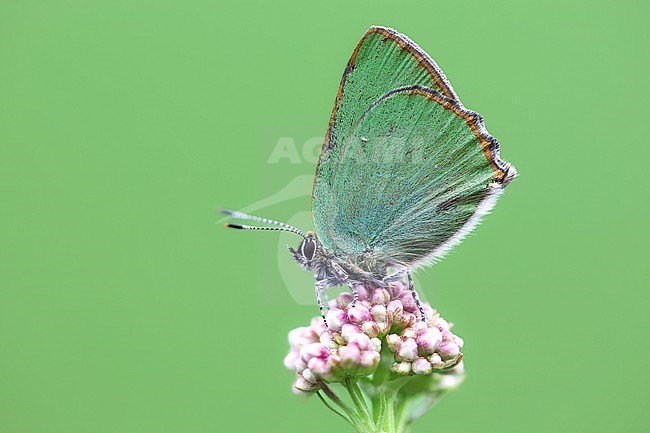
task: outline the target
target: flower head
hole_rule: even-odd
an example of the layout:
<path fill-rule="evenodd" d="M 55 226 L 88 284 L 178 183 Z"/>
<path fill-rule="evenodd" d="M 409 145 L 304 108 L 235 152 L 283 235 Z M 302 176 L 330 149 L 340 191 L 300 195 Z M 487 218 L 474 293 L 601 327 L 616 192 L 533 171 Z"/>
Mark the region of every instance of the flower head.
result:
<path fill-rule="evenodd" d="M 343 293 L 329 303 L 329 309 L 326 316 L 327 326 L 320 317 L 314 318 L 309 326 L 295 329 L 289 333 L 290 351 L 285 358 L 285 366 L 297 373 L 293 388 L 298 393 L 308 393 L 319 390 L 323 383 L 340 382 L 347 378 L 356 378 L 372 375 L 380 364 L 381 356 L 392 356 L 391 373 L 393 378 L 412 375 L 424 376 L 442 372 L 448 372 L 459 364 L 462 357 L 462 340 L 450 331 L 450 325 L 427 304 L 422 304 L 426 320 L 421 320 L 419 309 L 409 289 L 397 281 L 386 288 L 372 289 L 357 285 L 358 301 L 354 302 L 351 293 Z"/>
<path fill-rule="evenodd" d="M 361 327 L 346 320 L 340 327 L 339 332 L 327 328 L 320 317 L 313 319 L 310 326 L 295 329 L 290 334 L 291 350 L 285 358 L 285 365 L 296 372 L 297 378 L 294 384 L 294 389 L 299 392 L 310 392 L 320 389 L 319 381 L 338 382 L 348 377 L 357 377 L 371 374 L 379 364 L 380 358 L 381 341 L 377 337 L 372 338 L 361 330 Z"/>

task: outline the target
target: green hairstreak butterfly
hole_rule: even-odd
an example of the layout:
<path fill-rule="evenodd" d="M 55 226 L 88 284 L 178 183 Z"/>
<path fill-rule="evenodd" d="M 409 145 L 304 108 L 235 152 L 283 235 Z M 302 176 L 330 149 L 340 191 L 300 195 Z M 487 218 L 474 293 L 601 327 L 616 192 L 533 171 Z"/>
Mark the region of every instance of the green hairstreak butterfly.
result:
<path fill-rule="evenodd" d="M 348 285 L 356 302 L 355 284 L 382 287 L 393 281 L 407 279 L 415 300 L 420 306 L 410 275 L 414 269 L 433 263 L 463 239 L 492 207 L 504 188 L 516 175 L 515 168 L 500 159 L 498 142 L 486 130 L 480 115 L 464 107 L 440 68 L 422 49 L 407 37 L 389 28 L 371 27 L 356 46 L 346 66 L 336 97 L 314 179 L 312 198 L 312 214 L 315 232 L 306 233 L 287 224 L 234 211 L 221 210 L 225 214 L 236 218 L 270 224 L 266 226 L 227 224 L 231 228 L 250 230 L 283 230 L 298 234 L 303 238 L 297 249 L 289 248 L 293 257 L 301 266 L 315 274 L 317 302 L 323 314 L 323 290 L 331 286 Z"/>

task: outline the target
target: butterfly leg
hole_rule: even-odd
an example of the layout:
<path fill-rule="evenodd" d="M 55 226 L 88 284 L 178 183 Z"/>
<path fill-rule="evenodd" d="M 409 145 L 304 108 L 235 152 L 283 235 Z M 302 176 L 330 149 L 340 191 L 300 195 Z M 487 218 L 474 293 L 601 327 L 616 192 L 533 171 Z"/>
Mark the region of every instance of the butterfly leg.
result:
<path fill-rule="evenodd" d="M 323 306 L 326 311 L 330 309 L 329 302 L 329 298 L 325 289 L 326 288 L 322 288 L 320 292 L 321 294 L 321 298 L 323 305 Z"/>
<path fill-rule="evenodd" d="M 419 299 L 419 296 L 417 292 L 414 287 L 411 272 L 406 268 L 402 268 L 395 272 L 385 277 L 384 277 L 383 281 L 387 283 L 392 282 L 398 281 L 402 280 L 404 276 L 407 276 L 408 282 L 408 288 L 411 292 L 413 298 L 418 308 L 420 313 L 420 317 L 422 321 L 426 321 L 426 319 L 423 308 Z"/>
<path fill-rule="evenodd" d="M 320 310 L 323 321 L 327 327 L 328 326 L 325 314 L 323 298 L 325 294 L 324 290 L 326 286 L 326 280 L 317 280 L 316 282 L 315 289 L 318 306 Z"/>
<path fill-rule="evenodd" d="M 414 287 L 413 282 L 412 276 L 410 272 L 407 273 L 409 290 L 411 291 L 412 296 L 415 301 L 420 313 L 420 317 L 423 322 L 426 322 L 426 317 L 417 292 Z"/>
<path fill-rule="evenodd" d="M 351 292 L 353 296 L 353 299 L 351 305 L 353 307 L 355 306 L 358 300 L 358 293 L 355 287 L 351 284 L 349 284 L 349 287 Z"/>
<path fill-rule="evenodd" d="M 395 272 L 384 277 L 383 280 L 386 283 L 388 283 L 402 280 L 404 276 L 409 275 L 409 273 L 408 268 L 403 268 Z"/>

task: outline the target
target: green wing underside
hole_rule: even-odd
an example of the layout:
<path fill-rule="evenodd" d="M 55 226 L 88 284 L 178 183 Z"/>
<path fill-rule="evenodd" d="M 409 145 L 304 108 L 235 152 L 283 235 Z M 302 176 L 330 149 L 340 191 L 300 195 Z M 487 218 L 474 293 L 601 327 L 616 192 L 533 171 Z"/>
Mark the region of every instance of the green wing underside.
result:
<path fill-rule="evenodd" d="M 374 259 L 384 263 L 411 265 L 426 259 L 462 229 L 476 211 L 479 204 L 487 196 L 494 173 L 483 152 L 481 144 L 464 119 L 455 111 L 451 101 L 433 90 L 416 85 L 390 91 L 366 105 L 366 111 L 360 113 L 348 136 L 339 138 L 334 144 L 336 151 L 323 153 L 314 183 L 313 206 L 314 224 L 320 240 L 326 248 L 352 258 L 371 255 Z"/>
<path fill-rule="evenodd" d="M 394 89 L 409 85 L 420 85 L 436 90 L 449 99 L 457 99 L 455 93 L 434 61 L 414 43 L 404 36 L 390 29 L 373 26 L 364 36 L 351 56 L 343 76 L 341 86 L 342 92 L 338 95 L 333 118 L 328 129 L 328 139 L 325 146 L 330 147 L 338 145 L 346 139 L 365 110 L 381 96 Z"/>

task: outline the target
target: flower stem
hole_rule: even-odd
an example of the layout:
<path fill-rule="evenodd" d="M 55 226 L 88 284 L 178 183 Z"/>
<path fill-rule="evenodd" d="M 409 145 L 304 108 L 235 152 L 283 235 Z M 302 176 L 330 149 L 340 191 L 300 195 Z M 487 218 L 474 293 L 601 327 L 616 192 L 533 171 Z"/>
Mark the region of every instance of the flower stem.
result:
<path fill-rule="evenodd" d="M 377 426 L 383 426 L 384 420 L 386 415 L 387 405 L 386 393 L 384 389 L 380 389 L 377 397 L 376 402 L 373 403 L 373 407 L 377 407 L 377 417 L 376 422 Z"/>
<path fill-rule="evenodd" d="M 331 400 L 350 416 L 355 413 L 352 408 L 351 408 L 340 399 L 323 381 L 318 381 L 319 385 L 326 395 Z"/>
<path fill-rule="evenodd" d="M 319 385 L 327 397 L 334 403 L 342 409 L 344 413 L 343 414 L 325 400 L 319 392 L 317 394 L 325 405 L 344 419 L 356 429 L 358 433 L 376 433 L 376 430 L 371 418 L 365 416 L 363 411 L 354 409 L 341 400 L 327 384 L 322 381 L 319 381 Z"/>
<path fill-rule="evenodd" d="M 353 401 L 355 405 L 360 416 L 370 421 L 373 425 L 374 423 L 367 404 L 365 398 L 355 380 L 349 378 L 345 378 L 344 385 Z"/>
<path fill-rule="evenodd" d="M 320 392 L 317 392 L 316 394 L 324 405 L 333 412 L 339 416 L 352 425 L 354 425 L 352 421 L 348 415 L 344 413 L 341 412 L 333 406 L 322 396 Z"/>
<path fill-rule="evenodd" d="M 397 433 L 396 429 L 395 418 L 395 394 L 393 393 L 387 394 L 389 393 L 384 392 L 384 396 L 383 400 L 384 404 L 384 409 L 383 407 L 384 414 L 381 427 L 383 432 L 390 433 Z"/>
<path fill-rule="evenodd" d="M 367 402 L 365 395 L 354 379 L 349 378 L 344 380 L 341 384 L 348 392 L 354 404 L 354 407 L 348 405 L 325 383 L 321 381 L 319 384 L 323 393 L 317 392 L 316 394 L 325 406 L 355 428 L 358 433 L 398 433 L 396 429 L 394 412 L 395 406 L 394 398 L 396 393 L 382 389 L 377 397 L 373 398 L 373 410 L 377 415 L 377 419 L 373 418 L 372 412 Z"/>
<path fill-rule="evenodd" d="M 368 392 L 374 392 L 371 399 L 362 390 L 357 381 L 352 378 L 346 378 L 340 384 L 348 393 L 354 405 L 351 405 L 343 401 L 326 382 L 320 381 L 321 390 L 315 393 L 326 407 L 343 419 L 359 433 L 408 433 L 411 429 L 413 420 L 417 418 L 436 401 L 435 396 L 408 396 L 399 391 L 404 383 L 389 383 L 377 388 L 370 388 Z"/>

